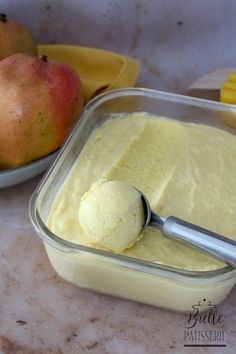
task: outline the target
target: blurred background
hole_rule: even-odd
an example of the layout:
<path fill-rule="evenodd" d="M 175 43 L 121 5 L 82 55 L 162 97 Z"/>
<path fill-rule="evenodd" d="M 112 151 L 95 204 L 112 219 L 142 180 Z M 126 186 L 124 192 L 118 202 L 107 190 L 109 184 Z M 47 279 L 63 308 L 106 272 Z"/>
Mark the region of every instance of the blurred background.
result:
<path fill-rule="evenodd" d="M 0 0 L 0 11 L 23 22 L 35 36 L 38 43 L 47 43 L 74 44 L 105 49 L 128 55 L 139 59 L 143 65 L 139 79 L 139 85 L 168 91 L 184 93 L 190 83 L 200 76 L 217 68 L 235 66 L 236 62 L 236 21 L 236 0 L 111 0 Z"/>

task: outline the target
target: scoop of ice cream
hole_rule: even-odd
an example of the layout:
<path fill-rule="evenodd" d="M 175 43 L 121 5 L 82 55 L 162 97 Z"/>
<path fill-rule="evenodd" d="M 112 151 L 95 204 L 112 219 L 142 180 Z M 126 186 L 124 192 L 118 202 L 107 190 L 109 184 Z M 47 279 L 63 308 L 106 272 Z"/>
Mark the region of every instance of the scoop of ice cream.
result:
<path fill-rule="evenodd" d="M 127 248 L 131 247 L 135 242 L 142 238 L 141 232 L 144 224 L 144 213 L 141 195 L 135 188 L 121 181 L 112 181 L 100 180 L 92 185 L 91 189 L 82 197 L 79 212 L 79 222 L 85 234 L 89 237 L 91 242 L 95 245 L 110 250 L 120 252 Z"/>

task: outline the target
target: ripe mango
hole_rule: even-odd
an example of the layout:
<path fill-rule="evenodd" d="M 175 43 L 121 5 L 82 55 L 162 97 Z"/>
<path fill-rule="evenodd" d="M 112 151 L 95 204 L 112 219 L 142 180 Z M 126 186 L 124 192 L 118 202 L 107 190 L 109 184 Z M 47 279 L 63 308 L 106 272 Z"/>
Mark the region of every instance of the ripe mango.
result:
<path fill-rule="evenodd" d="M 15 53 L 27 53 L 37 55 L 37 47 L 35 41 L 33 37 L 26 27 L 20 23 L 12 19 L 8 19 L 5 14 L 0 14 L 0 60 L 1 60 Z"/>
<path fill-rule="evenodd" d="M 83 104 L 83 96 L 81 83 L 79 77 L 72 68 L 65 64 L 57 61 L 49 61 L 44 57 L 40 58 L 27 54 L 21 54 L 17 53 L 0 61 L 0 169 L 14 168 L 23 165 L 40 158 L 55 150 L 62 145 L 72 126 L 81 111 Z"/>

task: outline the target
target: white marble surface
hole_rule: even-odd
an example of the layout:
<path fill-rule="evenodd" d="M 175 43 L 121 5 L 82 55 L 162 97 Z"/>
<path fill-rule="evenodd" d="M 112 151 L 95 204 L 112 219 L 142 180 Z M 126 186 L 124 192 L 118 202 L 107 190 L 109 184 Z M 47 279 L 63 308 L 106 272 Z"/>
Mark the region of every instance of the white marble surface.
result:
<path fill-rule="evenodd" d="M 186 316 L 155 308 L 141 304 L 97 294 L 77 288 L 59 279 L 50 265 L 42 243 L 37 237 L 30 224 L 28 216 L 28 204 L 30 196 L 40 178 L 37 178 L 29 182 L 0 191 L 0 354 L 65 354 L 90 353 L 107 354 L 145 354 L 220 353 L 234 354 L 236 346 L 236 288 L 219 308 L 224 316 L 224 327 L 227 339 L 227 348 L 184 348 L 184 324 Z M 134 56 L 142 61 L 142 69 L 139 82 L 150 87 L 172 91 L 183 92 L 194 79 L 218 67 L 235 66 L 236 48 L 235 44 L 236 28 L 235 23 L 236 5 L 235 0 L 112 0 L 0 0 L 0 12 L 5 12 L 28 25 L 40 43 L 60 43 L 77 44 L 107 49 Z"/>
<path fill-rule="evenodd" d="M 89 353 L 108 354 L 134 354 L 199 353 L 234 354 L 236 345 L 236 288 L 228 298 L 219 308 L 224 317 L 224 328 L 227 340 L 227 348 L 184 348 L 184 326 L 187 316 L 133 302 L 99 294 L 78 288 L 60 279 L 53 270 L 46 255 L 42 241 L 37 237 L 31 226 L 28 215 L 28 205 L 29 199 L 40 178 L 37 178 L 29 182 L 0 191 L 0 340 L 0 353 L 9 354 L 65 354 Z"/>

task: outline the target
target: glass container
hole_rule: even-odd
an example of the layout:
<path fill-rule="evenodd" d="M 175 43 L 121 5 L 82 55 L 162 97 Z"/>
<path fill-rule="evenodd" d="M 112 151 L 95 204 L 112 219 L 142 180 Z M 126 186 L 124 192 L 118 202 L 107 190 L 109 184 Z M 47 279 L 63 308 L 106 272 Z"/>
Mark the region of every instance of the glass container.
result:
<path fill-rule="evenodd" d="M 96 97 L 86 106 L 81 117 L 63 146 L 57 158 L 32 196 L 30 202 L 30 215 L 32 223 L 39 237 L 43 240 L 46 251 L 53 267 L 62 278 L 80 287 L 111 295 L 142 302 L 148 304 L 181 312 L 189 310 L 202 299 L 207 299 L 216 305 L 225 299 L 236 282 L 236 270 L 227 265 L 219 270 L 197 272 L 178 269 L 138 259 L 72 243 L 61 238 L 51 232 L 47 227 L 47 220 L 53 201 L 79 155 L 92 131 L 108 119 L 111 113 L 147 112 L 154 115 L 167 117 L 180 121 L 199 123 L 216 127 L 235 134 L 234 123 L 236 119 L 234 106 L 152 90 L 144 89 L 123 89 L 111 91 Z"/>

